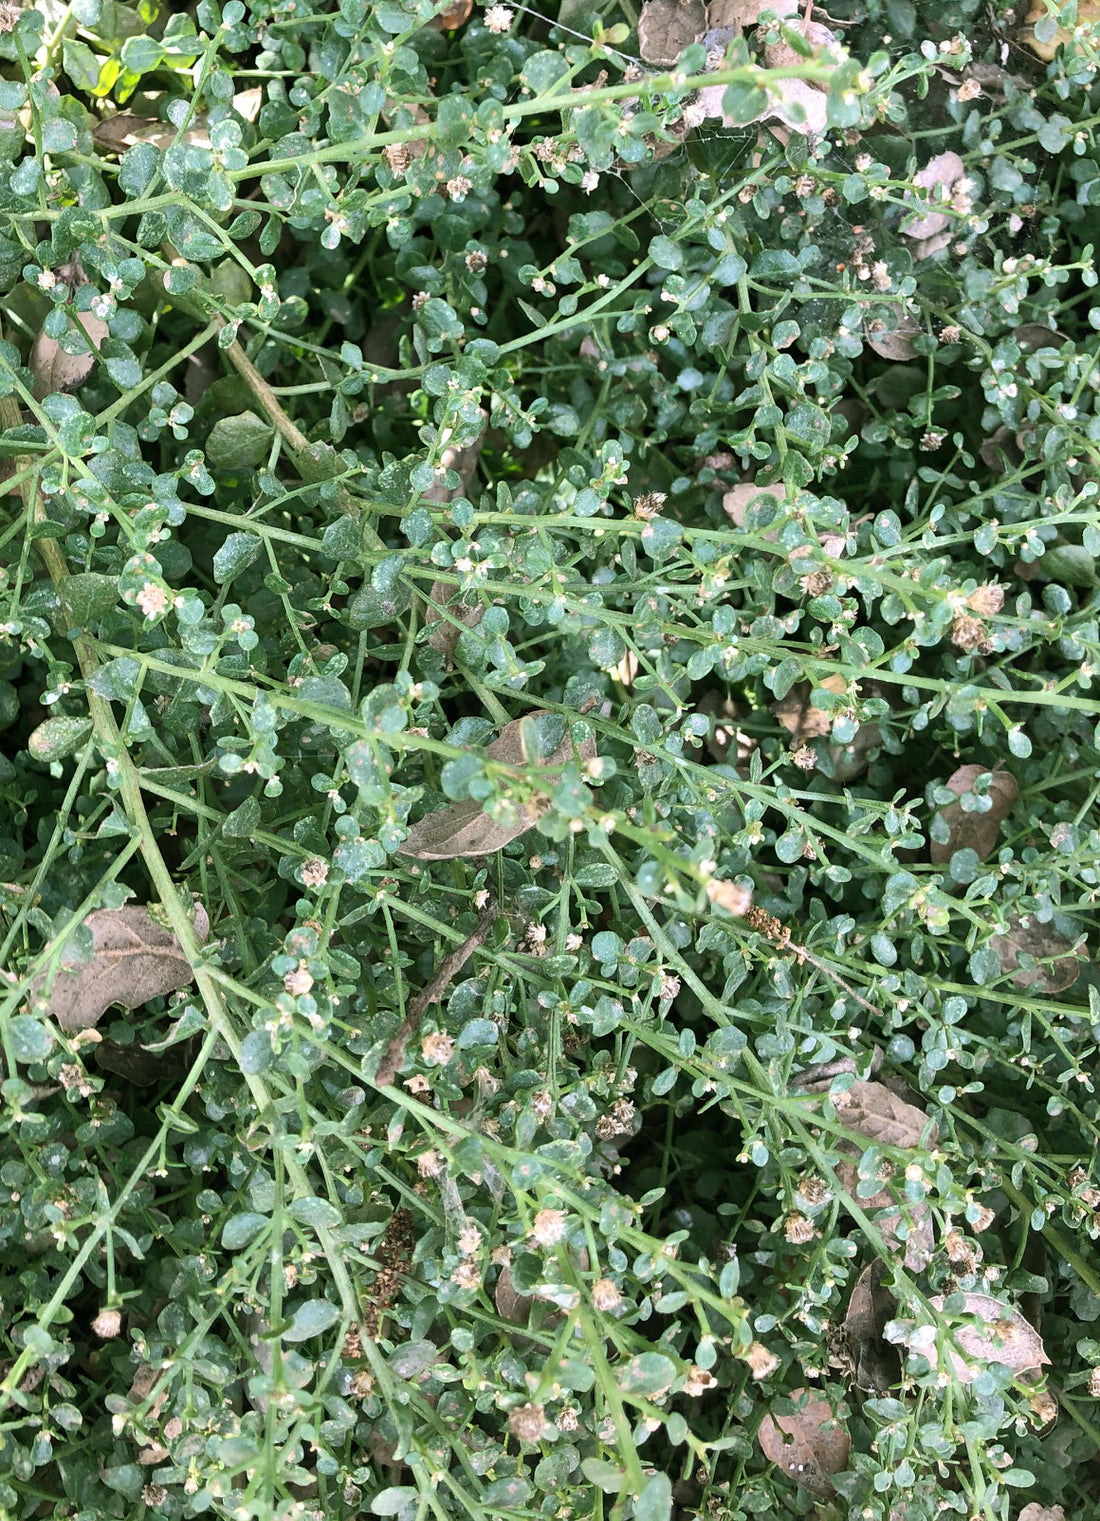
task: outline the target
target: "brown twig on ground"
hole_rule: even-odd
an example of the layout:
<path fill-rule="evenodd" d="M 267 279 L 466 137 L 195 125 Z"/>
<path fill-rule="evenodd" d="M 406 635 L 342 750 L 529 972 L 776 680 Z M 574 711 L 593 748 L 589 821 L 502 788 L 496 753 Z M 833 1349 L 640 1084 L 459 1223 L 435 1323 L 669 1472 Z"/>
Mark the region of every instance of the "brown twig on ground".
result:
<path fill-rule="evenodd" d="M 403 1062 L 408 1042 L 416 1031 L 427 1008 L 440 1000 L 451 982 L 486 939 L 498 912 L 495 902 L 490 900 L 482 914 L 474 931 L 459 947 L 441 960 L 429 984 L 410 1001 L 406 1017 L 390 1039 L 379 1065 L 375 1079 L 376 1087 L 386 1087 L 393 1083 Z"/>

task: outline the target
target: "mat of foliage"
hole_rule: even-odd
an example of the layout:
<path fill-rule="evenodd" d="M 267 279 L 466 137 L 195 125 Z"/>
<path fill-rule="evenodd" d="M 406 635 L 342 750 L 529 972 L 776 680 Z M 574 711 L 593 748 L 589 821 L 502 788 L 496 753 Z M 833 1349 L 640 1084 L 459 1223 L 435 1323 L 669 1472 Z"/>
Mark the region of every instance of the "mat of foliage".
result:
<path fill-rule="evenodd" d="M 1096 1514 L 1100 1484 L 1097 868 L 1100 309 L 1091 247 L 1100 230 L 1096 5 L 830 0 L 829 12 L 724 0 L 552 0 L 545 10 L 401 0 L 161 6 L 154 0 L 0 2 L 0 965 L 0 1511 L 9 1518 L 555 1517 L 786 1516 L 1050 1521 Z"/>

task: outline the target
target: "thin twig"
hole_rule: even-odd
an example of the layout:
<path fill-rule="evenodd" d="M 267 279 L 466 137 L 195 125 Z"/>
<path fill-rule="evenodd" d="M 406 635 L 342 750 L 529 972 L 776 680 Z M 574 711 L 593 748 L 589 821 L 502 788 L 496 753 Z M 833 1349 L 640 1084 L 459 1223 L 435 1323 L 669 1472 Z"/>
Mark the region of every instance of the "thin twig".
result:
<path fill-rule="evenodd" d="M 474 931 L 462 945 L 441 960 L 430 982 L 409 1003 L 406 1017 L 390 1039 L 378 1067 L 374 1083 L 379 1087 L 385 1087 L 393 1084 L 404 1060 L 407 1044 L 417 1030 L 425 1012 L 434 1003 L 439 1002 L 451 982 L 486 939 L 498 912 L 495 902 L 490 899 Z"/>

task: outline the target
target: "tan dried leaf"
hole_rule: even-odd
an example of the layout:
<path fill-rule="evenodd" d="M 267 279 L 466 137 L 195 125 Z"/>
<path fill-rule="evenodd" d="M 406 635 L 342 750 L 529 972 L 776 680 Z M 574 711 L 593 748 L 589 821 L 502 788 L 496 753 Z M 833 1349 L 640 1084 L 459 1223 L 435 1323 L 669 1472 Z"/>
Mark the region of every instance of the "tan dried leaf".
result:
<path fill-rule="evenodd" d="M 1009 930 L 1003 935 L 994 935 L 990 941 L 1004 972 L 1014 972 L 1013 983 L 1017 988 L 1052 994 L 1064 991 L 1075 982 L 1081 968 L 1083 939 L 1074 944 L 1030 916 L 1009 915 Z M 1031 957 L 1038 962 L 1050 961 L 1052 965 L 1023 968 L 1018 965 L 1021 954 Z"/>
<path fill-rule="evenodd" d="M 92 348 L 81 354 L 68 354 L 61 346 L 59 342 L 40 330 L 34 342 L 30 358 L 30 366 L 34 379 L 33 395 L 40 400 L 53 393 L 73 390 L 85 380 L 93 367 L 98 350 L 108 334 L 108 325 L 90 312 L 83 312 L 77 317 Z"/>
<path fill-rule="evenodd" d="M 472 0 L 455 0 L 442 12 L 437 14 L 427 25 L 438 31 L 448 31 L 455 30 L 464 25 L 472 12 Z"/>
<path fill-rule="evenodd" d="M 1020 1511 L 1017 1521 L 1067 1521 L 1063 1507 L 1058 1505 L 1048 1507 L 1032 1501 Z"/>
<path fill-rule="evenodd" d="M 766 46 L 764 52 L 765 62 L 768 68 L 796 67 L 807 62 L 805 55 L 797 51 L 791 44 L 782 39 Z M 824 51 L 838 42 L 835 34 L 821 23 L 809 21 L 803 23 L 799 29 L 812 48 L 815 60 Z M 820 85 L 818 89 L 827 89 L 827 85 Z"/>
<path fill-rule="evenodd" d="M 711 28 L 729 27 L 735 30 L 752 27 L 758 24 L 764 11 L 771 12 L 780 19 L 792 19 L 798 16 L 800 8 L 799 0 L 712 0 L 708 10 L 708 21 Z"/>
<path fill-rule="evenodd" d="M 897 1316 L 897 1302 L 885 1285 L 888 1270 L 882 1260 L 877 1258 L 862 1271 L 853 1289 L 843 1325 L 843 1329 L 853 1364 L 853 1377 L 857 1387 L 867 1392 L 884 1393 L 898 1383 L 901 1373 L 899 1350 L 885 1339 L 885 1326 Z"/>
<path fill-rule="evenodd" d="M 956 850 L 967 848 L 974 850 L 980 860 L 985 860 L 996 847 L 1001 824 L 1008 815 L 1018 796 L 1018 787 L 1014 777 L 1008 771 L 992 770 L 988 794 L 992 804 L 989 810 L 981 813 L 964 811 L 960 802 L 945 806 L 940 815 L 949 828 L 949 839 L 943 843 L 930 840 L 930 858 L 933 864 L 948 864 Z M 964 794 L 972 791 L 978 778 L 985 773 L 985 768 L 972 764 L 960 767 L 949 777 L 946 785 L 961 799 Z"/>
<path fill-rule="evenodd" d="M 644 61 L 655 66 L 670 66 L 675 63 L 684 49 L 701 39 L 707 29 L 707 10 L 704 0 L 645 0 L 638 23 L 639 51 Z"/>
<path fill-rule="evenodd" d="M 461 448 L 449 447 L 444 450 L 440 459 L 438 471 L 453 470 L 459 475 L 461 484 L 457 489 L 450 490 L 438 479 L 423 493 L 422 501 L 433 503 L 448 503 L 456 497 L 467 493 L 475 473 L 487 431 L 488 415 L 482 410 L 481 415 L 485 423 L 480 434 L 473 443 Z"/>
<path fill-rule="evenodd" d="M 811 705 L 811 696 L 815 688 L 812 683 L 802 682 L 792 688 L 785 697 L 771 705 L 771 711 L 781 726 L 787 729 L 795 743 L 802 744 L 813 738 L 829 736 L 832 725 L 832 713 Z M 836 675 L 823 678 L 817 687 L 840 696 L 846 691 L 847 685 L 843 676 Z"/>
<path fill-rule="evenodd" d="M 467 799 L 429 814 L 413 825 L 401 849 L 403 854 L 425 860 L 440 860 L 480 856 L 494 853 L 530 829 L 545 810 L 549 800 L 542 794 L 524 804 L 512 806 L 508 819 L 496 820 L 483 811 L 481 803 L 475 799 Z M 549 715 L 547 710 L 536 710 L 522 719 L 514 720 L 505 726 L 498 738 L 486 747 L 485 754 L 491 760 L 508 765 L 521 766 L 531 764 L 524 752 L 523 732 L 525 721 Z M 594 757 L 596 751 L 593 737 L 575 747 L 568 730 L 553 754 L 537 763 L 546 767 L 566 764 L 575 759 L 581 763 Z"/>
<path fill-rule="evenodd" d="M 497 1312 L 505 1320 L 514 1325 L 527 1325 L 531 1315 L 533 1301 L 532 1296 L 520 1293 L 515 1287 L 510 1268 L 506 1263 L 501 1269 L 494 1289 L 494 1301 Z"/>
<path fill-rule="evenodd" d="M 900 1098 L 882 1082 L 857 1082 L 844 1092 L 833 1097 L 839 1120 L 844 1127 L 878 1144 L 904 1150 L 914 1149 L 927 1133 L 927 1145 L 933 1145 L 938 1135 L 938 1126 L 922 1110 Z M 901 1228 L 905 1223 L 904 1262 L 911 1271 L 920 1271 L 930 1261 L 934 1244 L 931 1217 L 926 1202 L 906 1204 L 904 1214 L 887 1186 L 868 1197 L 858 1197 L 859 1178 L 857 1163 L 842 1162 L 837 1165 L 837 1180 L 845 1195 L 857 1202 L 860 1210 L 869 1215 L 885 1211 L 875 1222 L 877 1229 L 887 1238 L 901 1240 Z M 842 1142 L 838 1150 L 858 1155 L 858 1148 Z"/>
<path fill-rule="evenodd" d="M 777 118 L 786 129 L 806 135 L 821 135 L 828 127 L 828 110 L 827 95 L 804 80 L 793 78 L 777 80 L 770 89 L 768 108 L 761 114 L 764 119 Z"/>
<path fill-rule="evenodd" d="M 959 1314 L 971 1322 L 953 1327 L 955 1339 L 966 1355 L 961 1357 L 949 1347 L 947 1354 L 956 1377 L 962 1382 L 969 1383 L 978 1370 L 967 1359 L 980 1364 L 995 1362 L 1007 1365 L 1016 1375 L 1051 1363 L 1039 1334 L 1016 1308 L 989 1295 L 978 1293 L 963 1294 L 964 1308 Z M 931 1296 L 928 1303 L 940 1314 L 944 1313 L 945 1296 Z"/>
<path fill-rule="evenodd" d="M 827 1399 L 805 1388 L 796 1388 L 789 1396 L 794 1403 L 804 1402 L 793 1416 L 765 1414 L 758 1432 L 758 1440 L 766 1457 L 796 1482 L 821 1498 L 832 1498 L 836 1492 L 829 1476 L 847 1468 L 850 1449 L 850 1436 L 837 1419 Z"/>
<path fill-rule="evenodd" d="M 723 509 L 737 528 L 744 530 L 747 509 L 756 497 L 763 495 L 771 497 L 782 506 L 786 501 L 786 487 L 780 484 L 758 485 L 753 482 L 741 482 L 724 493 L 722 503 Z M 765 529 L 764 538 L 773 541 L 778 538 L 778 529 Z"/>
<path fill-rule="evenodd" d="M 951 150 L 931 158 L 914 177 L 913 184 L 928 193 L 933 201 L 945 200 L 945 195 L 958 180 L 965 177 L 965 166 L 960 156 Z M 948 212 L 931 208 L 925 214 L 905 223 L 901 229 L 905 236 L 914 240 L 933 239 L 950 227 L 953 219 Z M 912 201 L 912 195 L 907 192 L 906 201 Z"/>
<path fill-rule="evenodd" d="M 92 937 L 92 957 L 84 963 L 65 962 L 65 949 L 57 971 L 37 977 L 30 988 L 32 999 L 45 993 L 50 1014 L 63 1031 L 71 1033 L 95 1026 L 109 1007 L 116 1004 L 129 1010 L 192 983 L 194 973 L 174 934 L 158 925 L 144 906 L 129 905 L 122 908 L 93 910 L 84 922 Z M 193 927 L 199 943 L 205 942 L 211 926 L 204 906 L 195 905 Z"/>
<path fill-rule="evenodd" d="M 433 649 L 443 654 L 450 669 L 457 644 L 463 630 L 476 627 L 484 615 L 485 607 L 480 598 L 468 604 L 461 595 L 453 604 L 448 601 L 456 591 L 452 585 L 436 580 L 432 585 L 425 608 L 425 622 L 429 629 L 428 642 Z"/>
<path fill-rule="evenodd" d="M 921 325 L 898 308 L 892 322 L 880 316 L 873 319 L 865 325 L 864 333 L 868 346 L 879 356 L 892 361 L 903 361 L 914 357 L 916 352 L 912 340 L 922 332 Z"/>
<path fill-rule="evenodd" d="M 1073 31 L 1058 25 L 1053 37 L 1041 40 L 1035 35 L 1034 24 L 1047 17 L 1049 12 L 1044 0 L 1034 0 L 1027 14 L 1022 38 L 1038 57 L 1047 62 L 1053 60 L 1059 47 L 1068 46 L 1073 39 Z M 1097 26 L 1100 22 L 1100 0 L 1077 0 L 1077 26 Z"/>

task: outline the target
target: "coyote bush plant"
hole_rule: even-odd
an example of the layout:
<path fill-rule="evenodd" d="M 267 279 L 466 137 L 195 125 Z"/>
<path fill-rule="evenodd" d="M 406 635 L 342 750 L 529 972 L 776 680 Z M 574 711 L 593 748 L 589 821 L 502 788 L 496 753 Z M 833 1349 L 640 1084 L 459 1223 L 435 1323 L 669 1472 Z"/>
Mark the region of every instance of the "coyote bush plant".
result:
<path fill-rule="evenodd" d="M 48 0 L 0 7 L 0 508 L 2 1084 L 0 1123 L 0 1510 L 8 1517 L 603 1516 L 1015 1517 L 1030 1503 L 1095 1514 L 1100 1385 L 1096 930 L 1100 377 L 1093 243 L 1100 225 L 1099 39 L 1084 2 L 1017 15 L 972 1 L 836 0 L 814 31 L 786 8 L 698 6 L 702 24 L 623 1 L 533 9 L 406 0 L 283 5 Z"/>

